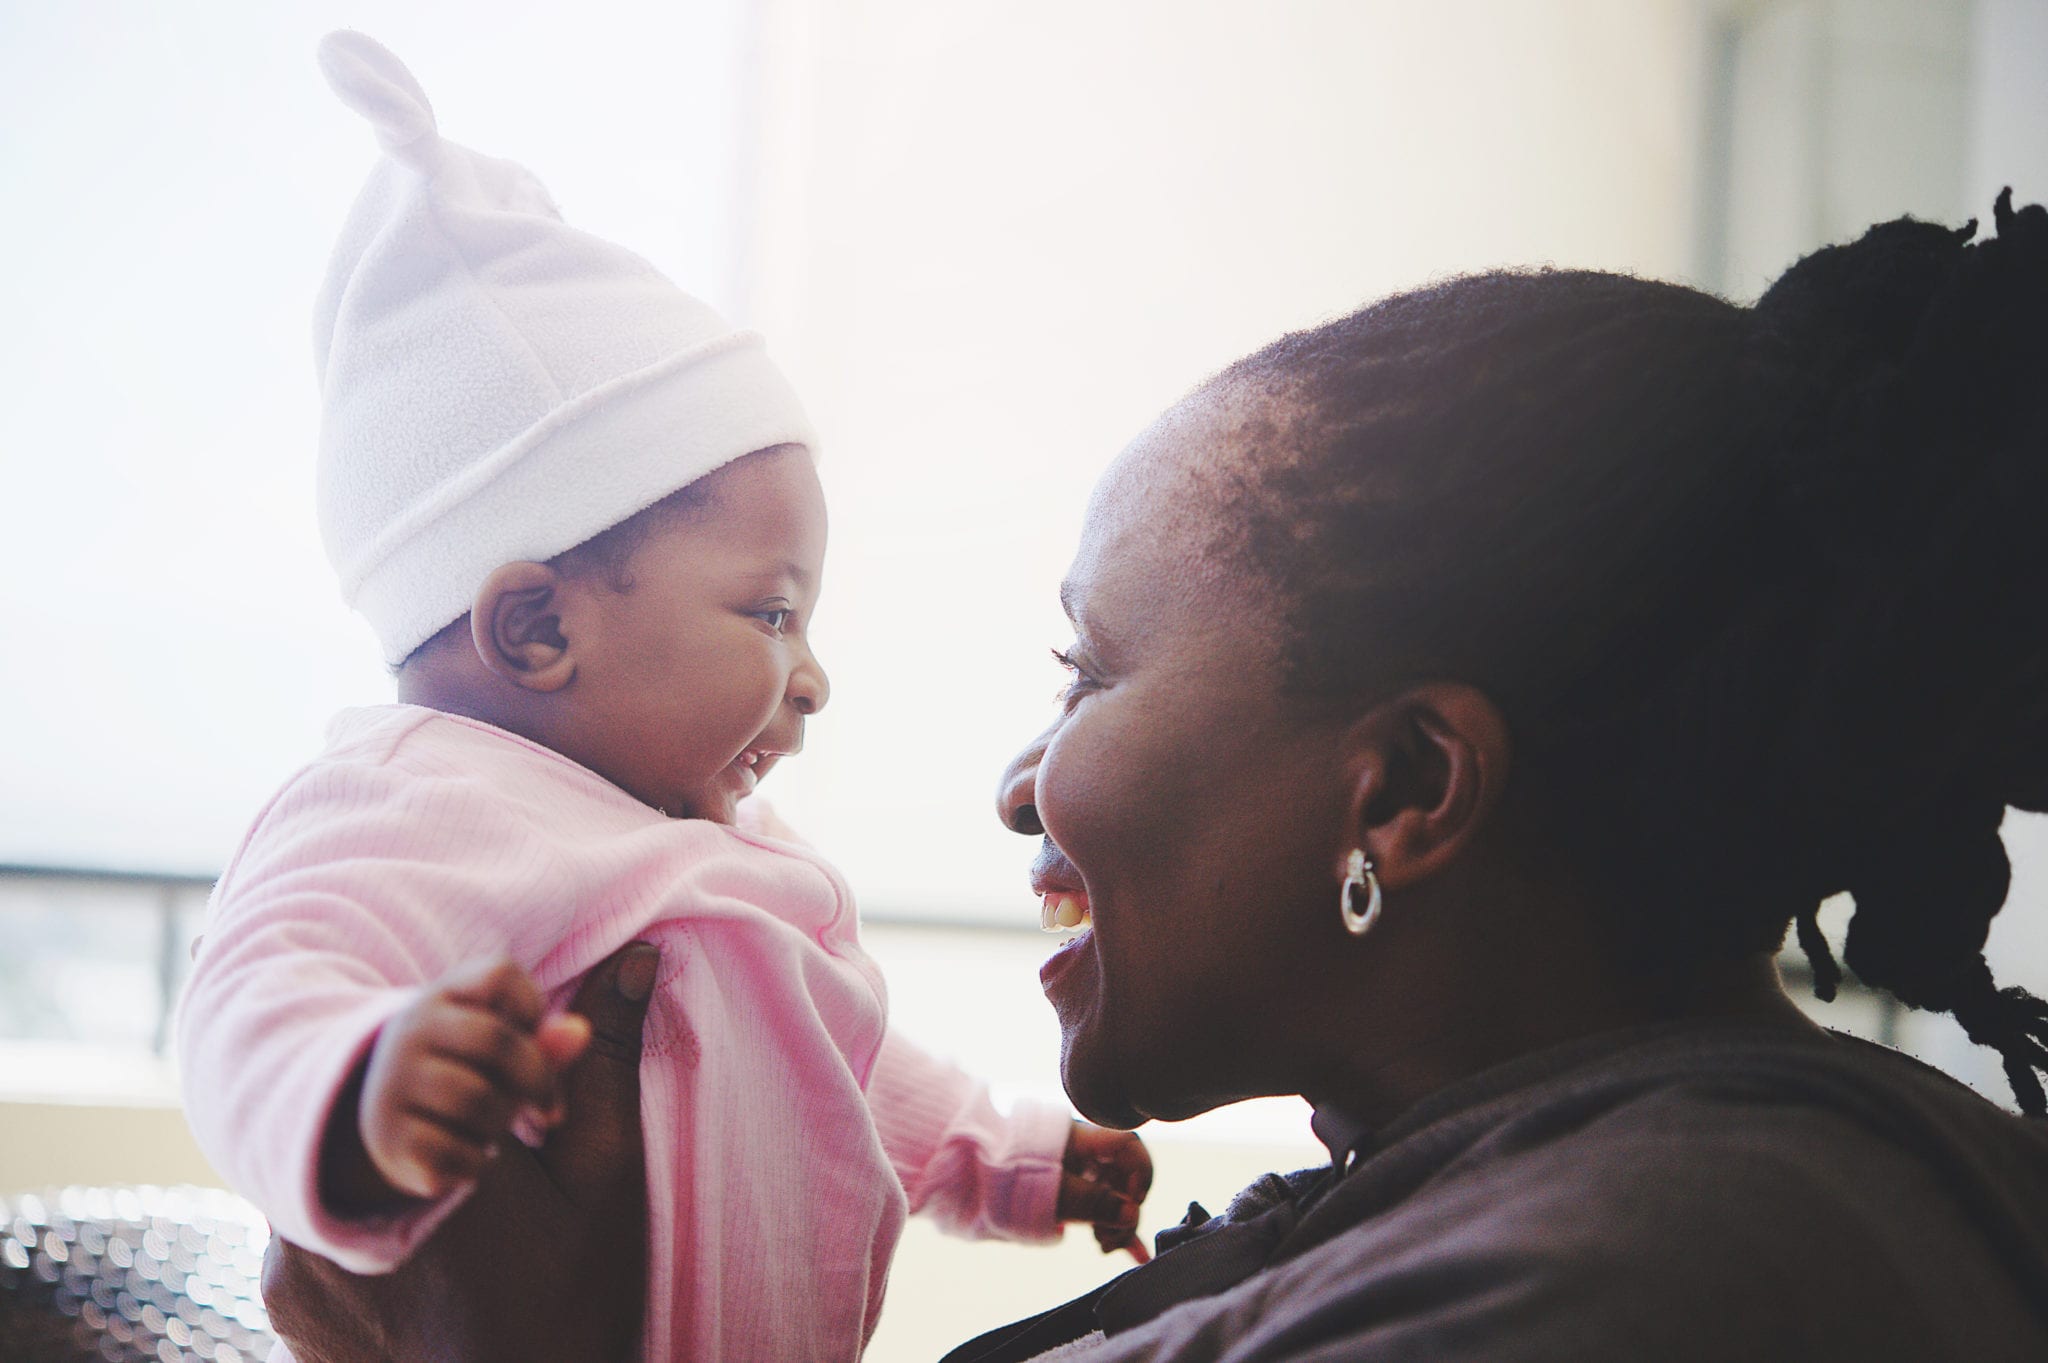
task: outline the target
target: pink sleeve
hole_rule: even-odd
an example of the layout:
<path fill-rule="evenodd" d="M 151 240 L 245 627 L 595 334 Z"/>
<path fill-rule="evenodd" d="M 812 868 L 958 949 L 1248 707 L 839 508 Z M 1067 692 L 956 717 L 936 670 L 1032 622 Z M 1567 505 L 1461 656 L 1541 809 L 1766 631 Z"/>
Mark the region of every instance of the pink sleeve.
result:
<path fill-rule="evenodd" d="M 502 928 L 492 931 L 464 906 L 486 904 L 532 867 L 494 847 L 451 865 L 447 849 L 463 847 L 463 813 L 384 770 L 313 769 L 286 788 L 263 813 L 218 886 L 179 1011 L 177 1039 L 185 1111 L 202 1151 L 236 1190 L 257 1204 L 279 1234 L 359 1273 L 389 1271 L 458 1205 L 460 1194 L 383 1218 L 344 1220 L 331 1215 L 317 1196 L 318 1152 L 335 1100 L 387 1021 L 417 997 L 420 987 L 466 960 L 505 950 Z M 432 858 L 418 855 L 423 841 L 435 844 Z"/>
<path fill-rule="evenodd" d="M 1025 1099 L 1006 1117 L 992 1103 L 985 1083 L 930 1055 L 892 1028 L 885 1036 L 867 1092 L 886 1154 L 907 1192 L 910 1211 L 931 1214 L 947 1232 L 970 1237 L 1033 1241 L 1058 1240 L 1062 1229 L 1056 1215 L 1061 1163 L 1072 1121 L 1063 1110 Z"/>

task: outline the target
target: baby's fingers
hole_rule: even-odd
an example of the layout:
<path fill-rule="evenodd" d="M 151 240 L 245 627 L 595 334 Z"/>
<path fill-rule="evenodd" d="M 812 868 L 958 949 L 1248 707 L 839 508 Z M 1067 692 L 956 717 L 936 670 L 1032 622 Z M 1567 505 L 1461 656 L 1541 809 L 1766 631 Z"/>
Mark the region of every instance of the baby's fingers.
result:
<path fill-rule="evenodd" d="M 592 1040 L 593 1032 L 590 1020 L 576 1013 L 563 1012 L 549 1016 L 535 1029 L 535 1039 L 545 1058 L 559 1074 L 582 1055 Z"/>
<path fill-rule="evenodd" d="M 530 1031 L 539 1024 L 546 1012 L 545 997 L 529 974 L 512 961 L 501 959 L 472 964 L 449 975 L 440 985 L 439 992 L 445 997 L 496 1013 L 522 1029 Z"/>
<path fill-rule="evenodd" d="M 1130 1254 L 1137 1264 L 1142 1265 L 1150 1262 L 1154 1256 L 1142 1237 L 1133 1230 L 1125 1233 L 1127 1238 L 1118 1243 L 1099 1227 L 1096 1232 L 1098 1243 L 1106 1255 L 1120 1249 Z"/>
<path fill-rule="evenodd" d="M 1120 1250 L 1128 1251 L 1139 1264 L 1147 1263 L 1152 1256 L 1136 1229 L 1139 1217 L 1139 1206 L 1134 1202 L 1124 1200 L 1117 1204 L 1108 1216 L 1094 1221 L 1092 1228 L 1094 1237 L 1103 1253 L 1108 1254 Z"/>
<path fill-rule="evenodd" d="M 378 1167 L 387 1181 L 403 1193 L 428 1200 L 442 1197 L 475 1180 L 496 1153 L 496 1142 L 480 1140 L 442 1125 L 438 1120 L 416 1113 L 401 1115 L 388 1148 L 377 1152 Z"/>
<path fill-rule="evenodd" d="M 521 1102 L 545 1109 L 555 1103 L 559 1068 L 529 1031 L 511 1024 L 497 1014 L 471 1007 L 450 1006 L 422 1020 L 418 1039 L 426 1055 L 466 1066 Z"/>
<path fill-rule="evenodd" d="M 1068 1172 L 1062 1174 L 1057 1201 L 1057 1216 L 1061 1221 L 1106 1224 L 1121 1219 L 1127 1206 L 1134 1211 L 1136 1204 L 1092 1170 L 1079 1173 Z"/>
<path fill-rule="evenodd" d="M 466 1064 L 440 1056 L 427 1056 L 420 1063 L 417 1080 L 401 1110 L 409 1116 L 428 1120 L 472 1144 L 493 1145 L 509 1131 L 514 1115 L 529 1102 Z"/>
<path fill-rule="evenodd" d="M 1142 1203 L 1150 1187 L 1153 1171 L 1150 1155 L 1142 1140 L 1133 1132 L 1102 1128 L 1083 1122 L 1075 1122 L 1071 1131 L 1063 1165 L 1069 1173 L 1086 1173 L 1091 1170 L 1102 1181 L 1118 1189 L 1134 1201 Z"/>

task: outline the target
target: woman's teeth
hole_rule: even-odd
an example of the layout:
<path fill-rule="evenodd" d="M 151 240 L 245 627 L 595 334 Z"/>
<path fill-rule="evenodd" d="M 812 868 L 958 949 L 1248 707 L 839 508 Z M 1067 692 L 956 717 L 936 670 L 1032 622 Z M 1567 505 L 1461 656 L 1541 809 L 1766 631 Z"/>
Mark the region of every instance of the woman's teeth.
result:
<path fill-rule="evenodd" d="M 1041 909 L 1041 927 L 1043 931 L 1056 932 L 1087 928 L 1092 920 L 1092 915 L 1084 898 L 1068 894 L 1050 893 L 1043 897 Z"/>

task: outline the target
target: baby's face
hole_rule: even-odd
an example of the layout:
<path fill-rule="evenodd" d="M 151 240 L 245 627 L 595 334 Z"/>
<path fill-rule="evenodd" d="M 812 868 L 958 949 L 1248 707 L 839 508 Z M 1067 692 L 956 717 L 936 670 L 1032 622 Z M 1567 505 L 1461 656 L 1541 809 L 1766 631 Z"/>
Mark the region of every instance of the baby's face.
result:
<path fill-rule="evenodd" d="M 627 562 L 628 591 L 597 591 L 584 601 L 590 624 L 575 643 L 576 671 L 563 696 L 571 711 L 555 746 L 640 799 L 673 816 L 732 822 L 735 806 L 781 757 L 801 750 L 805 717 L 823 707 L 829 687 L 805 635 L 820 591 L 827 516 L 812 458 L 800 448 L 782 447 L 746 456 L 714 474 L 713 500 L 704 513 L 658 527 Z"/>

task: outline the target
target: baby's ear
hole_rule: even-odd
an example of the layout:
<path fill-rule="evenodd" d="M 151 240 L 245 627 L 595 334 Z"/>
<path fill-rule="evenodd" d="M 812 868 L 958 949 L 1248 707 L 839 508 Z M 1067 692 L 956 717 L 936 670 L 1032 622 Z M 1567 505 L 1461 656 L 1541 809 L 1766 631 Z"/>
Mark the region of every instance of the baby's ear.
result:
<path fill-rule="evenodd" d="M 556 692 L 573 680 L 575 665 L 568 640 L 562 631 L 558 599 L 563 581 L 555 569 L 543 563 L 517 562 L 495 568 L 478 591 L 471 612 L 473 645 L 485 666 L 502 679 L 523 689 L 539 692 Z"/>

